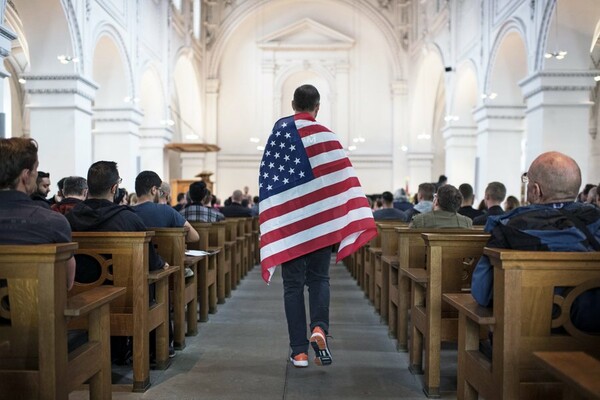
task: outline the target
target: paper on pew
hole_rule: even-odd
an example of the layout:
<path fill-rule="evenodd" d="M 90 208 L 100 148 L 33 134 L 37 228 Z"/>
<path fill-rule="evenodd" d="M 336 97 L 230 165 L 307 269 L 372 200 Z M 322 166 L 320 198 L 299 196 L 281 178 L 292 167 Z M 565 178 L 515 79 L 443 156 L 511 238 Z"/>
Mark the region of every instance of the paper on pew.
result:
<path fill-rule="evenodd" d="M 185 255 L 192 256 L 204 256 L 214 254 L 218 252 L 219 251 L 210 252 L 199 250 L 186 250 L 185 253 Z"/>

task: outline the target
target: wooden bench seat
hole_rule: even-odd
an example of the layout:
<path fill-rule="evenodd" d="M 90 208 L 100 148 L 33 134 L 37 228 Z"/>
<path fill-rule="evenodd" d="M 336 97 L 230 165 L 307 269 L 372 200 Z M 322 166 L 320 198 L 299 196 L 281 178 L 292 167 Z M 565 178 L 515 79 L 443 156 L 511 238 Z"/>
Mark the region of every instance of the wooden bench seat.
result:
<path fill-rule="evenodd" d="M 0 279 L 3 283 L 0 289 L 0 397 L 7 399 L 68 399 L 69 392 L 80 388 L 84 383 L 89 382 L 90 399 L 111 399 L 110 329 L 109 304 L 125 294 L 125 288 L 101 287 L 67 298 L 66 263 L 77 247 L 76 243 L 57 244 L 21 246 L 0 245 Z M 68 353 L 68 320 L 85 316 L 87 320 L 88 341 Z"/>
<path fill-rule="evenodd" d="M 409 363 L 411 371 L 420 372 L 423 368 L 423 352 L 425 358 L 424 375 L 424 391 L 428 397 L 440 397 L 440 361 L 441 341 L 458 341 L 458 315 L 453 308 L 442 302 L 442 293 L 459 293 L 470 290 L 472 273 L 478 261 L 483 254 L 483 250 L 489 238 L 489 234 L 477 231 L 478 234 L 439 234 L 426 233 L 422 234 L 426 249 L 427 260 L 425 269 L 411 268 L 402 271 L 411 279 L 411 320 L 410 325 L 411 339 L 409 349 Z"/>
<path fill-rule="evenodd" d="M 133 340 L 133 392 L 145 392 L 150 385 L 149 364 L 150 351 L 149 346 L 149 333 L 156 329 L 156 358 L 157 368 L 167 368 L 170 363 L 168 354 L 169 292 L 168 277 L 179 270 L 180 266 L 173 266 L 155 271 L 149 272 L 148 247 L 154 232 L 73 232 L 72 236 L 79 246 L 76 255 L 79 270 L 83 259 L 94 260 L 100 271 L 99 277 L 92 282 L 86 283 L 76 282 L 71 292 L 78 294 L 106 284 L 127 289 L 125 295 L 112 303 L 110 309 L 110 336 L 131 336 Z M 149 293 L 150 283 L 155 283 L 156 293 L 155 300 L 150 304 Z M 74 328 L 85 328 L 79 319 L 70 325 Z"/>
<path fill-rule="evenodd" d="M 542 367 L 567 385 L 563 389 L 564 399 L 574 400 L 577 399 L 600 399 L 600 360 L 597 359 L 584 352 L 554 351 L 546 351 L 542 352 L 534 352 L 533 355 Z"/>
<path fill-rule="evenodd" d="M 571 306 L 578 295 L 586 290 L 600 287 L 600 253 L 556 252 L 539 252 L 493 249 L 486 248 L 484 252 L 489 258 L 494 269 L 494 294 L 493 307 L 489 309 L 475 306 L 471 294 L 444 295 L 446 300 L 459 310 L 458 381 L 458 399 L 474 399 L 480 396 L 490 399 L 550 399 L 561 398 L 563 385 L 541 368 L 532 354 L 537 351 L 585 351 L 597 358 L 600 354 L 600 336 L 586 333 L 577 329 L 571 320 Z M 493 328 L 492 355 L 491 360 L 479 351 L 479 337 L 481 326 Z M 568 287 L 573 289 L 561 295 L 555 294 L 556 287 Z M 552 316 L 552 307 L 558 307 L 559 315 Z"/>
<path fill-rule="evenodd" d="M 173 279 L 172 286 L 172 300 L 174 331 L 174 349 L 181 350 L 185 348 L 185 336 L 194 336 L 198 333 L 196 312 L 198 304 L 198 272 L 195 264 L 190 266 L 194 274 L 191 278 L 185 278 L 185 241 L 187 230 L 183 228 L 151 228 L 155 234 L 152 238 L 151 241 L 157 252 L 165 262 L 171 265 L 182 267 L 177 272 L 172 275 Z"/>
<path fill-rule="evenodd" d="M 224 304 L 226 298 L 231 296 L 232 283 L 231 270 L 231 262 L 232 250 L 234 247 L 226 245 L 226 222 L 205 223 L 201 222 L 194 222 L 190 224 L 196 229 L 200 237 L 199 242 L 187 244 L 189 249 L 203 250 L 213 253 L 216 258 L 217 278 L 217 300 L 218 304 Z"/>

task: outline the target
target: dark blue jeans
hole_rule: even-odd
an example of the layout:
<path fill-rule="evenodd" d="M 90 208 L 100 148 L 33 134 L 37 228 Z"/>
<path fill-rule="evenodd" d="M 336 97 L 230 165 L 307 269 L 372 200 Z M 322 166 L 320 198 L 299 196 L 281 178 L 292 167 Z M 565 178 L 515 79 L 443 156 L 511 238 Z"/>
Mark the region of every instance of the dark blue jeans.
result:
<path fill-rule="evenodd" d="M 332 246 L 324 248 L 282 264 L 282 273 L 284 289 L 284 301 L 292 356 L 301 353 L 308 353 L 308 346 L 306 317 L 304 297 L 304 287 L 308 285 L 309 293 L 310 321 L 310 331 L 319 325 L 327 334 L 329 327 L 329 306 L 330 298 L 329 269 Z"/>

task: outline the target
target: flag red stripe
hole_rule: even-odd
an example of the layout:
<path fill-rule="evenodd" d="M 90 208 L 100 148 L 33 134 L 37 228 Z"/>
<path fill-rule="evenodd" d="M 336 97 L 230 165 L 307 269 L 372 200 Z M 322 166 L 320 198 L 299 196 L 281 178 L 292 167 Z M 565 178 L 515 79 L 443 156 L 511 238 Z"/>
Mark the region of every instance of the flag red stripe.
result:
<path fill-rule="evenodd" d="M 306 153 L 309 158 L 317 155 L 323 153 L 330 152 L 328 151 L 343 149 L 342 145 L 337 141 L 326 141 L 328 142 L 323 142 L 312 145 L 305 148 Z"/>
<path fill-rule="evenodd" d="M 318 166 L 313 169 L 313 173 L 315 177 L 320 177 L 343 169 L 348 167 L 352 167 L 351 161 L 347 158 L 343 158 L 345 159 L 340 159 L 327 163 Z"/>
<path fill-rule="evenodd" d="M 313 239 L 270 256 L 261 260 L 261 265 L 263 272 L 267 269 L 273 266 L 278 265 L 301 256 L 328 246 L 339 243 L 347 236 L 355 232 L 363 230 L 374 230 L 373 218 L 365 218 L 365 219 L 354 221 L 341 229 Z"/>
<path fill-rule="evenodd" d="M 303 138 L 310 135 L 323 132 L 331 132 L 330 130 L 321 125 L 317 124 L 315 125 L 311 125 L 298 129 L 298 132 L 301 138 Z"/>
<path fill-rule="evenodd" d="M 369 229 L 364 232 L 357 238 L 353 244 L 345 246 L 344 248 L 339 251 L 336 257 L 336 262 L 337 262 L 350 255 L 356 251 L 365 244 L 377 236 L 377 229 Z"/>
<path fill-rule="evenodd" d="M 284 226 L 263 235 L 261 235 L 261 246 L 265 246 L 281 239 L 298 233 L 316 226 L 341 217 L 345 215 L 350 211 L 363 207 L 370 207 L 365 197 L 362 197 L 349 199 L 346 203 L 307 217 L 294 223 Z"/>
<path fill-rule="evenodd" d="M 360 183 L 357 177 L 351 177 L 340 182 L 317 190 L 297 198 L 293 198 L 281 204 L 260 212 L 259 218 L 260 224 L 268 221 L 273 218 L 275 218 L 302 207 L 308 205 L 312 204 L 330 197 L 333 195 L 341 193 L 353 187 L 360 187 Z"/>

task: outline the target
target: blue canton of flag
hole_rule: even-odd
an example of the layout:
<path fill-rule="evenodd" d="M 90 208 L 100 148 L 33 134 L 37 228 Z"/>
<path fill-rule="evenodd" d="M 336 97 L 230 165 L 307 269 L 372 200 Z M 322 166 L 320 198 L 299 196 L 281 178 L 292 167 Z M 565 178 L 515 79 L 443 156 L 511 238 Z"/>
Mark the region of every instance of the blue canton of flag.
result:
<path fill-rule="evenodd" d="M 279 119 L 275 125 L 266 145 L 263 158 L 260 166 L 259 189 L 259 193 L 261 201 L 271 196 L 313 179 L 313 175 L 309 161 L 301 138 L 296 128 L 294 121 L 294 116 Z"/>

